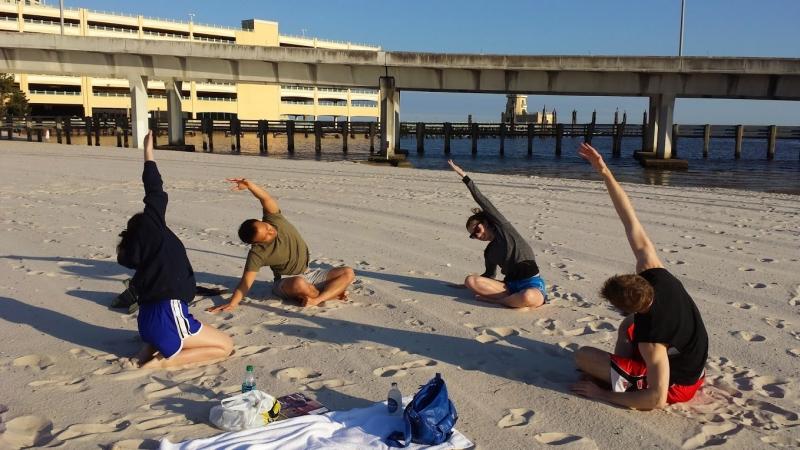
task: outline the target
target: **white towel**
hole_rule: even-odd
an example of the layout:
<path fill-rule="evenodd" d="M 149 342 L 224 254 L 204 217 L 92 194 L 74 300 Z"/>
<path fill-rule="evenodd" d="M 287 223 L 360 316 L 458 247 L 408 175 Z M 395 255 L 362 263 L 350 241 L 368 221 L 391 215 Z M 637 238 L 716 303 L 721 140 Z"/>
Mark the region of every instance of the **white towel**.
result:
<path fill-rule="evenodd" d="M 402 415 L 389 416 L 385 402 L 368 407 L 344 411 L 336 411 L 320 415 L 308 415 L 274 422 L 262 428 L 220 434 L 209 438 L 192 440 L 174 444 L 166 439 L 161 441 L 160 450 L 197 450 L 201 449 L 236 450 L 251 449 L 265 450 L 270 449 L 293 450 L 328 449 L 390 449 L 385 443 L 385 438 L 394 431 L 399 431 L 403 429 Z M 438 450 L 469 448 L 474 444 L 455 429 L 453 434 L 447 442 L 434 446 L 412 444 L 406 448 Z"/>

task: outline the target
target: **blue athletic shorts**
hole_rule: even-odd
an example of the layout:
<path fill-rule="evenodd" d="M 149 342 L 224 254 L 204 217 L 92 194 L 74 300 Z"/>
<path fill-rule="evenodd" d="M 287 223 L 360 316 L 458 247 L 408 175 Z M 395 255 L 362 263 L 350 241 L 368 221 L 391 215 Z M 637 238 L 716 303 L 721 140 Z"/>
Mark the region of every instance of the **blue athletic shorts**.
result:
<path fill-rule="evenodd" d="M 180 352 L 185 338 L 196 334 L 202 329 L 202 324 L 189 313 L 186 303 L 179 300 L 165 300 L 157 302 L 140 304 L 138 318 L 138 330 L 143 341 L 152 345 L 161 353 L 163 357 L 169 359 Z"/>
<path fill-rule="evenodd" d="M 511 294 L 519 292 L 526 289 L 533 288 L 538 289 L 543 295 L 545 303 L 547 303 L 547 299 L 546 286 L 544 280 L 538 275 L 526 279 L 518 280 L 509 280 L 505 281 L 506 287 Z"/>

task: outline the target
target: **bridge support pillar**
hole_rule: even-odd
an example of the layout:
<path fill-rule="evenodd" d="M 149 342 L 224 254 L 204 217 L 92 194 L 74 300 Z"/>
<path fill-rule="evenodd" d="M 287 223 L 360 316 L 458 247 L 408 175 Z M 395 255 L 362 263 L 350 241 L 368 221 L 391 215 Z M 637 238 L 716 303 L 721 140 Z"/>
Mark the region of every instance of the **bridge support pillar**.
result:
<path fill-rule="evenodd" d="M 131 104 L 131 117 L 133 142 L 135 148 L 144 149 L 144 139 L 148 129 L 147 89 L 146 91 L 147 77 L 136 76 L 129 79 Z"/>
<path fill-rule="evenodd" d="M 381 139 L 381 156 L 386 159 L 394 159 L 396 151 L 399 149 L 400 127 L 400 119 L 399 115 L 400 101 L 400 91 L 396 88 L 394 77 L 380 77 L 379 81 L 380 95 L 380 103 L 381 125 L 380 129 Z"/>
<path fill-rule="evenodd" d="M 165 82 L 166 93 L 167 97 L 168 115 L 168 135 L 169 145 L 181 146 L 185 145 L 184 126 L 181 103 L 181 81 L 170 80 Z"/>
<path fill-rule="evenodd" d="M 656 146 L 655 150 L 657 159 L 670 159 L 672 156 L 672 137 L 673 119 L 675 100 L 675 95 L 671 94 L 660 94 L 656 96 L 657 100 L 657 114 L 655 132 L 656 142 Z"/>

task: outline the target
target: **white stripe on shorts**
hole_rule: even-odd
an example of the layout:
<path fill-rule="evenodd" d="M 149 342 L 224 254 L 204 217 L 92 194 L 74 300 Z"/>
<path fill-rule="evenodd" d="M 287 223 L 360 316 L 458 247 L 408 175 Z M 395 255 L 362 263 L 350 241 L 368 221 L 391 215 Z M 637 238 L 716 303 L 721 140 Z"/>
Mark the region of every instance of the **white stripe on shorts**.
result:
<path fill-rule="evenodd" d="M 179 336 L 182 340 L 190 335 L 189 330 L 189 324 L 187 319 L 183 315 L 181 301 L 173 299 L 170 302 L 172 313 Z"/>

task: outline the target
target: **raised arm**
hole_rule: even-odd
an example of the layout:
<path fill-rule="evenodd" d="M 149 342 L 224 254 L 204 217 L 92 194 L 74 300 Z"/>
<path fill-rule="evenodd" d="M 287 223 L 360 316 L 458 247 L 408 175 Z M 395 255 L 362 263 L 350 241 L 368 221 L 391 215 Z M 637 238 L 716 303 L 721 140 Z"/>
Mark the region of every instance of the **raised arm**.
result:
<path fill-rule="evenodd" d="M 168 202 L 168 196 L 163 190 L 163 182 L 154 159 L 153 146 L 152 131 L 149 131 L 145 138 L 144 161 L 144 167 L 142 177 L 145 190 L 145 195 L 144 199 L 145 207 L 144 213 L 151 216 L 161 223 L 165 225 L 165 215 Z"/>
<path fill-rule="evenodd" d="M 275 214 L 280 212 L 278 204 L 269 194 L 269 193 L 254 183 L 244 178 L 233 178 L 225 180 L 234 184 L 231 190 L 249 190 L 260 202 L 265 211 L 270 214 Z"/>
<path fill-rule="evenodd" d="M 596 149 L 586 143 L 582 143 L 579 149 L 579 155 L 590 163 L 603 179 L 617 213 L 624 226 L 628 241 L 637 261 L 637 273 L 644 270 L 663 266 L 657 255 L 656 250 L 638 219 L 630 200 L 609 169 Z"/>
<path fill-rule="evenodd" d="M 448 163 L 455 172 L 461 177 L 463 182 L 466 184 L 473 198 L 483 211 L 487 214 L 494 220 L 497 222 L 507 222 L 507 220 L 491 202 L 491 201 L 482 194 L 474 183 L 459 166 L 455 164 L 452 160 L 448 160 Z"/>

